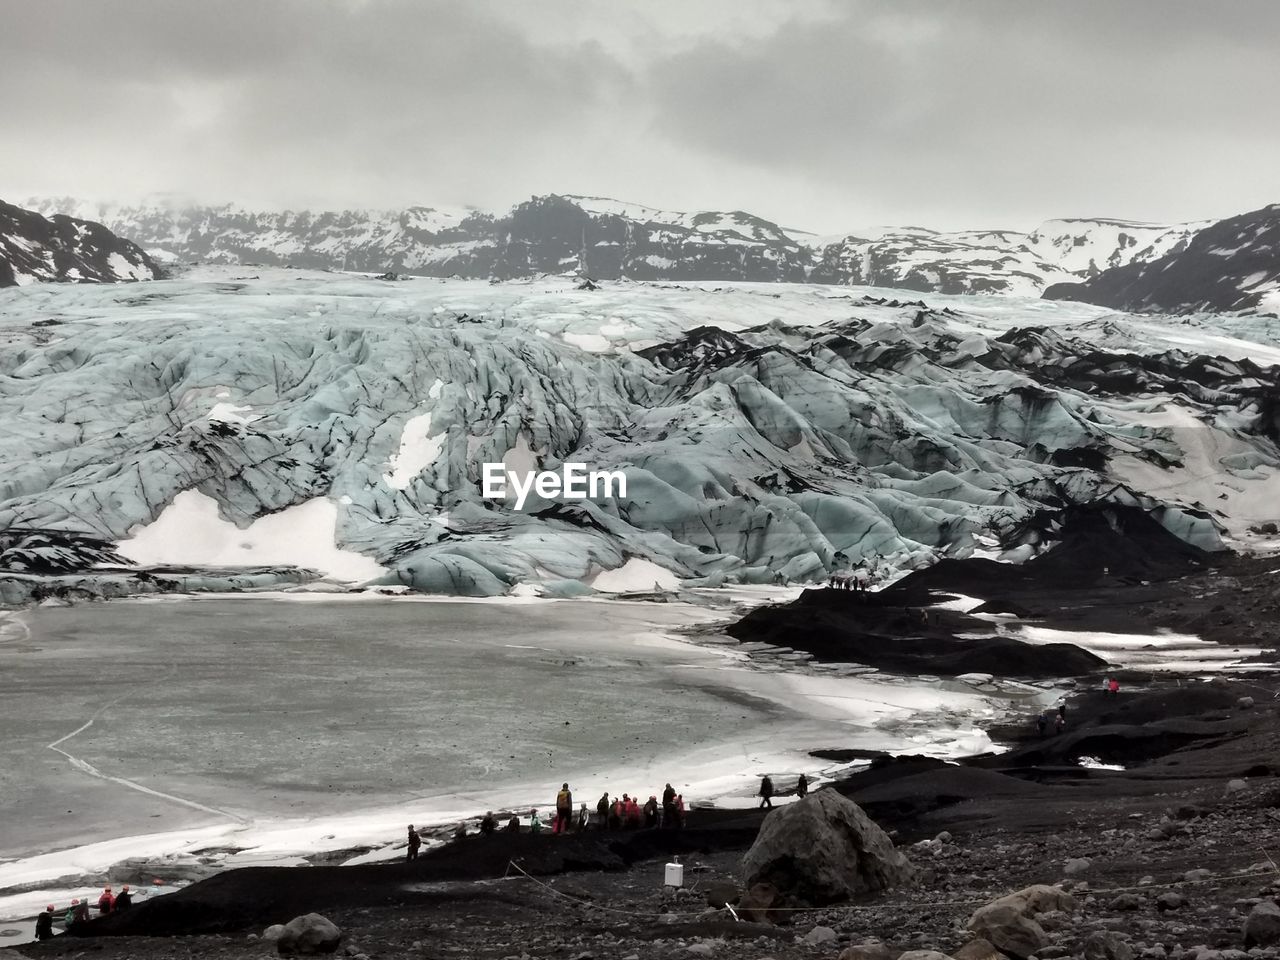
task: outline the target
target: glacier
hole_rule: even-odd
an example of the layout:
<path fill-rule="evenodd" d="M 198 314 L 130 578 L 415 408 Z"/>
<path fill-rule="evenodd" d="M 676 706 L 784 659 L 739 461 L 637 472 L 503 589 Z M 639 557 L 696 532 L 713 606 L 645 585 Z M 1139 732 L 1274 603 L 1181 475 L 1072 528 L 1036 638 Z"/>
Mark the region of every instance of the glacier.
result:
<path fill-rule="evenodd" d="M 1016 557 L 1046 546 L 1027 539 L 1028 520 L 1074 503 L 1105 501 L 1141 506 L 1184 539 L 1210 549 L 1246 544 L 1280 509 L 1280 328 L 1263 316 L 1136 317 L 1093 306 L 1004 296 L 952 296 L 805 284 L 605 282 L 585 291 L 564 277 L 497 282 L 419 278 L 396 282 L 365 276 L 267 267 L 207 266 L 139 286 L 28 286 L 0 291 L 0 601 L 22 603 L 52 575 L 94 593 L 257 586 L 321 577 L 343 584 L 476 597 L 530 591 L 553 597 L 695 585 L 815 580 L 866 559 L 887 571 L 988 550 L 993 541 Z M 564 502 L 532 496 L 521 512 L 480 497 L 480 464 L 502 461 L 512 469 L 556 469 L 567 461 L 626 473 L 626 498 Z"/>

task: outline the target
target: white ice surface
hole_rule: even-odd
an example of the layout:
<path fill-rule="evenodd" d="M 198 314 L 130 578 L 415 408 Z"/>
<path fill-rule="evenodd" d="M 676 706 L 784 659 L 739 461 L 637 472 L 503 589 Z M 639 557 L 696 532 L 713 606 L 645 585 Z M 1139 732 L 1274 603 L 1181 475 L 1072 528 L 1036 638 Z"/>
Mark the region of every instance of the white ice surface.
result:
<path fill-rule="evenodd" d="M 134 562 L 147 565 L 191 565 L 217 567 L 288 565 L 319 570 L 331 578 L 349 582 L 363 582 L 379 576 L 386 571 L 371 558 L 335 546 L 337 506 L 326 498 L 318 498 L 260 518 L 243 531 L 219 516 L 217 501 L 195 490 L 181 491 L 153 523 L 137 528 L 129 539 L 119 542 L 119 553 Z"/>

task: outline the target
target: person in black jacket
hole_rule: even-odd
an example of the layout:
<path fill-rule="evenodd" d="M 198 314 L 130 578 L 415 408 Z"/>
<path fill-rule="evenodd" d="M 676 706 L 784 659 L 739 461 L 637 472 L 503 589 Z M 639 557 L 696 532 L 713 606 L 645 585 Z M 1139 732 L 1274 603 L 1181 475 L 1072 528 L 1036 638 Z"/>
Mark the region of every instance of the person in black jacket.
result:
<path fill-rule="evenodd" d="M 49 904 L 46 909 L 39 914 L 36 921 L 35 934 L 36 939 L 40 941 L 51 939 L 54 935 L 52 924 L 55 907 Z"/>
<path fill-rule="evenodd" d="M 676 792 L 670 783 L 667 783 L 662 794 L 662 826 L 666 829 L 675 829 L 677 825 L 677 813 L 675 805 Z"/>
<path fill-rule="evenodd" d="M 651 796 L 643 807 L 644 821 L 645 828 L 655 828 L 658 824 L 658 804 L 656 796 Z"/>
<path fill-rule="evenodd" d="M 772 798 L 774 790 L 771 778 L 767 775 L 762 778 L 759 794 L 761 801 L 759 807 L 763 808 L 767 807 L 772 809 Z"/>
<path fill-rule="evenodd" d="M 808 792 L 808 781 L 806 776 L 802 773 L 798 778 L 796 790 L 798 797 L 801 799 L 805 798 Z"/>
<path fill-rule="evenodd" d="M 113 912 L 117 912 L 130 906 L 132 901 L 129 885 L 124 883 L 120 892 L 116 897 Z"/>
<path fill-rule="evenodd" d="M 406 860 L 417 860 L 421 844 L 421 840 L 420 836 L 411 823 L 408 827 L 408 843 Z"/>

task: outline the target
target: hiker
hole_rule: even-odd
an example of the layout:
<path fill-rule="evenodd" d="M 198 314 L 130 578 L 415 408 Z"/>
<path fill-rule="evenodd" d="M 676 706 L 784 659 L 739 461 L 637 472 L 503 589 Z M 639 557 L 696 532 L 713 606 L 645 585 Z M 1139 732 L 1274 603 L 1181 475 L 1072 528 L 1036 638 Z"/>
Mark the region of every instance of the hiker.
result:
<path fill-rule="evenodd" d="M 806 798 L 808 791 L 808 781 L 806 776 L 802 773 L 798 779 L 796 789 L 797 796 L 801 799 Z"/>
<path fill-rule="evenodd" d="M 674 804 L 676 793 L 669 781 L 665 786 L 662 796 L 662 824 L 664 828 L 672 830 L 675 826 L 676 813 Z"/>
<path fill-rule="evenodd" d="M 520 824 L 519 815 L 513 814 L 509 820 L 505 828 L 506 832 L 513 833 L 519 833 L 520 829 Z"/>
<path fill-rule="evenodd" d="M 623 816 L 623 804 L 622 800 L 615 797 L 609 809 L 607 821 L 609 830 L 619 830 L 622 828 Z"/>
<path fill-rule="evenodd" d="M 682 795 L 678 794 L 675 799 L 676 817 L 676 829 L 683 829 L 685 818 L 685 808 Z"/>
<path fill-rule="evenodd" d="M 41 941 L 52 938 L 54 935 L 52 924 L 53 920 L 53 914 L 55 909 L 54 905 L 48 905 L 37 917 L 35 929 L 35 936 L 36 940 Z"/>
<path fill-rule="evenodd" d="M 651 829 L 657 826 L 658 822 L 658 803 L 655 795 L 651 795 L 643 809 L 645 827 Z"/>
<path fill-rule="evenodd" d="M 1120 684 L 1118 678 L 1113 677 L 1108 680 L 1107 687 L 1107 693 L 1111 696 L 1115 696 L 1119 694 Z"/>
<path fill-rule="evenodd" d="M 607 790 L 597 803 L 596 809 L 597 813 L 597 829 L 603 831 L 608 827 L 608 823 L 610 808 L 609 798 Z"/>
<path fill-rule="evenodd" d="M 556 796 L 556 814 L 553 829 L 553 834 L 568 833 L 573 810 L 572 794 L 566 781 Z"/>
<path fill-rule="evenodd" d="M 1058 716 L 1065 725 L 1067 713 L 1067 707 L 1065 703 L 1058 706 L 1057 710 Z"/>
<path fill-rule="evenodd" d="M 64 916 L 64 926 L 69 930 L 78 925 L 83 923 L 87 923 L 90 919 L 87 902 L 82 903 L 79 898 L 74 898 Z"/>
<path fill-rule="evenodd" d="M 98 907 L 100 915 L 111 913 L 115 899 L 110 886 L 106 886 L 98 901 Z"/>
<path fill-rule="evenodd" d="M 461 840 L 466 839 L 468 835 L 467 826 L 465 822 L 460 822 L 453 835 L 454 840 Z"/>
<path fill-rule="evenodd" d="M 542 827 L 542 822 L 539 817 L 536 809 L 531 809 L 530 818 L 530 832 L 534 834 L 540 834 Z"/>
<path fill-rule="evenodd" d="M 627 829 L 639 829 L 642 824 L 642 815 L 640 807 L 635 797 L 630 797 L 625 808 L 626 825 Z"/>
<path fill-rule="evenodd" d="M 1037 717 L 1035 722 L 1038 734 L 1040 738 L 1044 738 L 1047 732 L 1048 720 L 1042 711 Z"/>
<path fill-rule="evenodd" d="M 772 798 L 774 790 L 771 778 L 767 775 L 763 777 L 758 794 L 761 800 L 758 808 L 763 808 L 767 807 L 772 809 Z"/>
<path fill-rule="evenodd" d="M 497 826 L 497 822 L 492 811 L 488 811 L 481 821 L 480 826 L 481 834 L 487 837 L 491 837 L 496 832 Z"/>
<path fill-rule="evenodd" d="M 589 812 L 585 802 L 580 805 L 577 819 L 576 828 L 577 831 L 584 831 L 588 828 L 589 820 Z"/>
<path fill-rule="evenodd" d="M 128 884 L 124 884 L 115 899 L 113 912 L 118 912 L 131 906 L 132 898 Z"/>
<path fill-rule="evenodd" d="M 1055 720 L 1055 734 L 1061 734 L 1064 732 L 1066 725 L 1065 715 L 1060 711 Z"/>
<path fill-rule="evenodd" d="M 421 841 L 420 836 L 415 829 L 414 825 L 410 824 L 408 827 L 408 844 L 406 861 L 417 860 Z"/>

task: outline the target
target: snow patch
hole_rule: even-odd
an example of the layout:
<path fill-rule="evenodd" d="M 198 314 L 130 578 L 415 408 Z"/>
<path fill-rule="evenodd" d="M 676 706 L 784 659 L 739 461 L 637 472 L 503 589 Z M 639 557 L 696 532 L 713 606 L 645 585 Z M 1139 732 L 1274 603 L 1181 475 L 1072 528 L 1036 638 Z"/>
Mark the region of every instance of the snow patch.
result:
<path fill-rule="evenodd" d="M 209 567 L 291 566 L 317 570 L 334 579 L 349 582 L 363 582 L 385 574 L 386 570 L 369 557 L 336 547 L 337 507 L 328 498 L 317 498 L 256 519 L 243 531 L 219 515 L 218 502 L 195 489 L 180 492 L 153 522 L 134 530 L 131 537 L 117 544 L 120 555 L 141 565 L 175 565 Z"/>

